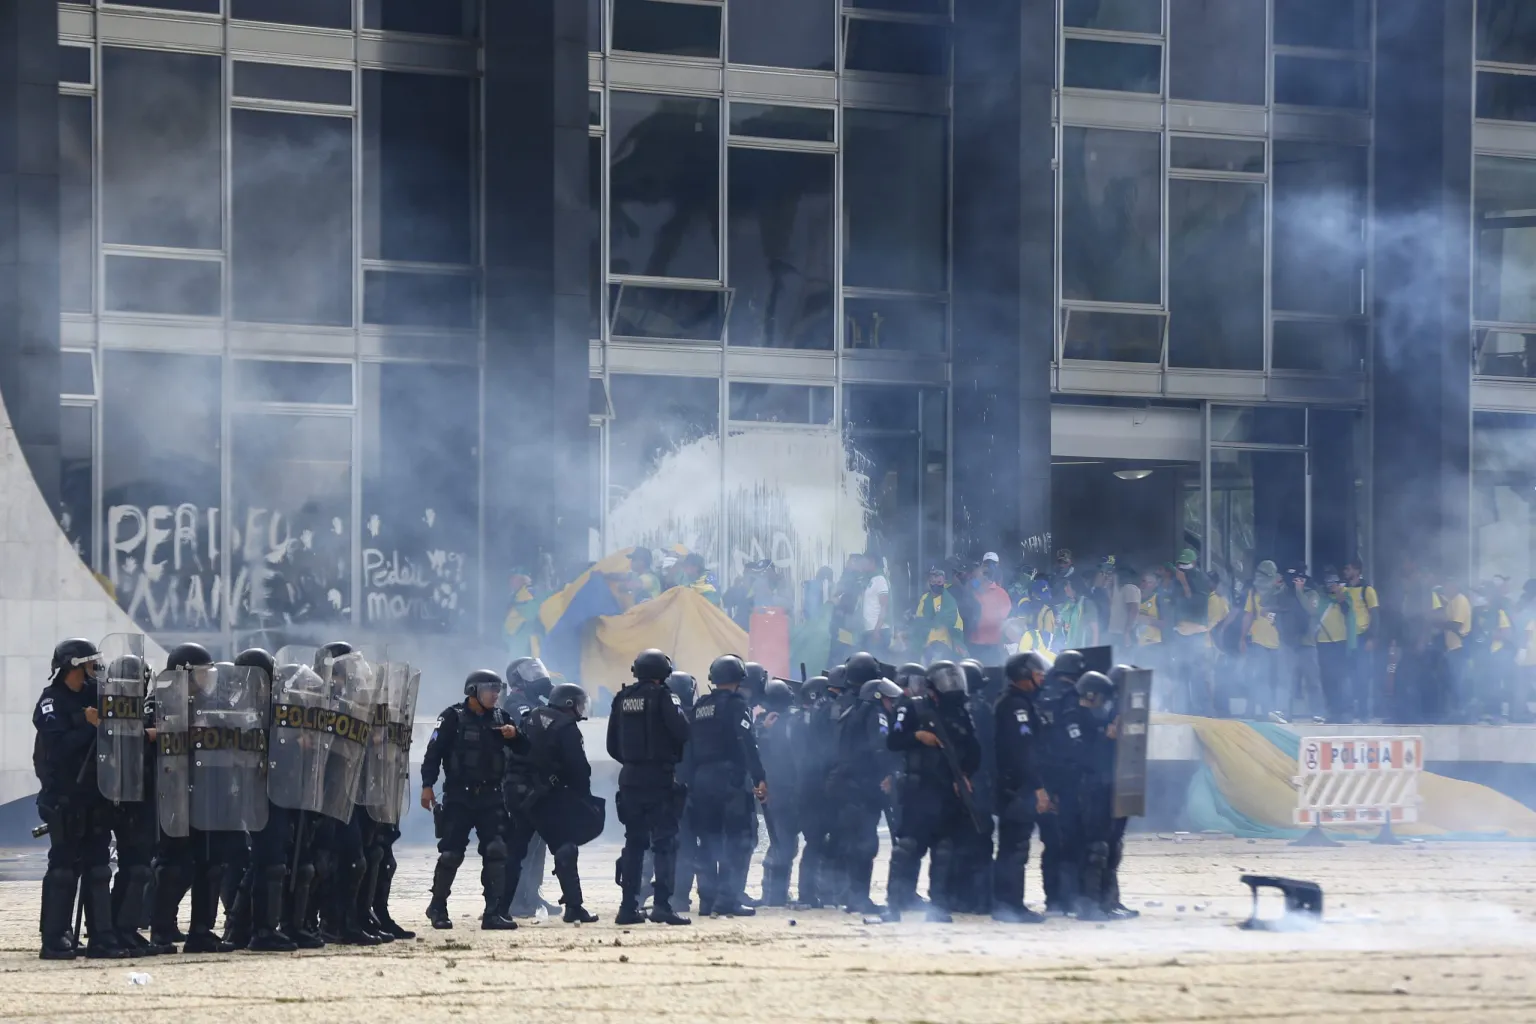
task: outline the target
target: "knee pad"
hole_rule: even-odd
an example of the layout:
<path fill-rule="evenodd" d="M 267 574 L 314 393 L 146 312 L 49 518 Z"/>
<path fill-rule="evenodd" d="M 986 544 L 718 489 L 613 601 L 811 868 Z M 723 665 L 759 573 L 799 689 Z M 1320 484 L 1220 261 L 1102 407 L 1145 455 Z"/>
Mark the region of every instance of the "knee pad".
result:
<path fill-rule="evenodd" d="M 553 853 L 553 860 L 556 871 L 563 870 L 568 867 L 574 867 L 578 862 L 579 848 L 573 844 L 567 843 L 557 848 Z"/>
<path fill-rule="evenodd" d="M 123 870 L 120 874 L 125 875 L 124 881 L 126 885 L 141 887 L 147 886 L 151 880 L 152 874 L 148 866 L 136 864 Z"/>
<path fill-rule="evenodd" d="M 280 884 L 285 879 L 286 873 L 286 867 L 282 865 L 268 865 L 263 870 L 263 877 L 266 883 L 271 884 L 275 882 Z M 300 873 L 304 869 L 300 867 Z"/>
<path fill-rule="evenodd" d="M 110 882 L 112 875 L 112 870 L 110 865 L 97 865 L 87 869 L 84 876 L 87 881 L 92 884 L 100 883 L 105 884 Z"/>
<path fill-rule="evenodd" d="M 313 883 L 316 875 L 316 866 L 312 863 L 304 863 L 299 865 L 295 873 L 295 885 L 307 887 Z"/>
<path fill-rule="evenodd" d="M 439 866 L 450 865 L 456 870 L 465 861 L 465 853 L 461 851 L 455 852 L 440 852 L 438 862 Z"/>
<path fill-rule="evenodd" d="M 482 859 L 490 861 L 502 861 L 506 860 L 508 853 L 507 848 L 504 841 L 498 837 L 486 845 Z"/>
<path fill-rule="evenodd" d="M 1088 844 L 1087 851 L 1087 858 L 1089 863 L 1093 865 L 1102 865 L 1106 863 L 1108 859 L 1109 848 L 1107 843 L 1101 841 Z"/>

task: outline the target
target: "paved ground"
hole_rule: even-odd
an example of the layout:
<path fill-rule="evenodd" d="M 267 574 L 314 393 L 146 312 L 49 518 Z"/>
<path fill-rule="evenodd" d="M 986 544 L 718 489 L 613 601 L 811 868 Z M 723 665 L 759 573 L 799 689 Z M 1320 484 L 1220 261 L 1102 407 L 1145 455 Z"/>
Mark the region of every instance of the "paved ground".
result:
<path fill-rule="evenodd" d="M 1413 844 L 1393 849 L 1354 844 L 1335 850 L 1295 850 L 1278 843 L 1189 836 L 1133 839 L 1122 874 L 1127 901 L 1145 914 L 1139 921 L 1101 927 L 1060 920 L 1029 928 L 967 918 L 954 925 L 870 925 L 833 911 L 768 911 L 749 921 L 703 921 L 690 928 L 613 926 L 612 847 L 590 847 L 584 857 L 600 924 L 578 928 L 541 920 L 512 933 L 481 933 L 473 926 L 477 903 L 469 886 L 453 898 L 459 928 L 372 950 L 48 964 L 36 959 L 36 853 L 1 855 L 0 908 L 0 1021 L 206 1021 L 317 1022 L 474 1020 L 590 1021 L 871 1022 L 1135 1022 L 1352 1020 L 1536 1022 L 1536 846 L 1509 844 Z M 1249 902 L 1236 877 L 1243 870 L 1316 879 L 1327 892 L 1327 921 L 1310 933 L 1273 934 L 1238 931 Z M 421 926 L 432 851 L 402 850 L 396 916 L 409 927 Z M 148 973 L 147 984 L 133 985 L 130 972 Z M 479 877 L 472 858 L 459 877 Z"/>

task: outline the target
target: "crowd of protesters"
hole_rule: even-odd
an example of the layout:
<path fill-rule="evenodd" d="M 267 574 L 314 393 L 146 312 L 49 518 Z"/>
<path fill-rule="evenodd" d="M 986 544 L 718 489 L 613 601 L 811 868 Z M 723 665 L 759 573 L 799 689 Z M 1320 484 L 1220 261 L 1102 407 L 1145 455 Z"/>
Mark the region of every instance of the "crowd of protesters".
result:
<path fill-rule="evenodd" d="M 1157 709 L 1189 714 L 1283 721 L 1450 723 L 1536 721 L 1536 579 L 1517 592 L 1502 575 L 1468 589 L 1452 578 L 1436 579 L 1413 565 L 1405 566 L 1392 593 L 1377 593 L 1357 560 L 1310 575 L 1305 567 L 1261 560 L 1244 579 L 1200 567 L 1197 553 L 1187 547 L 1169 561 L 1135 567 L 1108 555 L 1081 563 L 1063 548 L 1048 567 L 1006 566 L 994 551 L 975 559 L 951 558 L 928 568 L 921 592 L 904 599 L 893 587 L 882 560 L 869 552 L 850 555 L 839 577 L 828 567 L 797 588 L 769 560 L 751 563 L 723 590 L 701 556 L 676 549 L 654 554 L 642 548 L 634 551 L 627 585 L 638 602 L 676 586 L 692 588 L 748 630 L 753 608 L 781 607 L 795 616 L 796 659 L 836 665 L 853 652 L 867 651 L 893 663 L 973 658 L 992 666 L 1021 651 L 1054 652 L 1110 645 L 1117 660 L 1155 669 Z"/>

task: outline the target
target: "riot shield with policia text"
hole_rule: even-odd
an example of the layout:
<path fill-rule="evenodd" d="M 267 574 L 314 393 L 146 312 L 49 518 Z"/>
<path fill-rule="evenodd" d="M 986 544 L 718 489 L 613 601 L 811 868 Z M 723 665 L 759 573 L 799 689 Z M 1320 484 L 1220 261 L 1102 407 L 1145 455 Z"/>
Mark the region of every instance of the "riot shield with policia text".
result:
<path fill-rule="evenodd" d="M 375 668 L 379 698 L 363 772 L 363 780 L 358 801 L 375 821 L 387 824 L 398 824 L 408 807 L 411 733 L 421 673 L 408 664 L 400 662 L 385 662 Z"/>
<path fill-rule="evenodd" d="M 113 634 L 104 638 L 98 646 L 105 668 L 98 678 L 98 716 L 96 752 L 98 790 L 105 799 L 114 803 L 139 802 L 145 800 L 145 701 L 151 677 L 146 652 L 146 638 L 141 634 Z"/>
<path fill-rule="evenodd" d="M 1109 673 L 1117 688 L 1116 704 L 1118 717 L 1115 746 L 1114 805 L 1113 815 L 1118 818 L 1144 815 L 1147 795 L 1147 774 L 1149 727 L 1153 670 L 1118 666 Z"/>
<path fill-rule="evenodd" d="M 200 677 L 193 675 L 191 693 L 191 723 L 188 742 L 190 762 L 192 827 L 203 831 L 254 832 L 266 827 L 269 809 L 266 779 L 271 680 L 263 668 L 220 662 L 206 678 L 207 685 L 199 685 Z"/>
<path fill-rule="evenodd" d="M 372 721 L 379 691 L 374 671 L 359 652 L 333 658 L 321 654 L 323 663 L 317 666 L 317 673 L 328 682 L 328 716 L 321 723 L 321 728 L 331 736 L 325 768 L 321 812 L 339 821 L 348 822 L 359 799 L 363 767 L 372 732 Z"/>
<path fill-rule="evenodd" d="M 158 819 L 161 831 L 170 838 L 186 838 L 190 833 L 190 763 L 188 755 L 188 735 L 191 715 L 190 692 L 193 673 L 212 674 L 216 669 L 212 665 L 193 668 L 167 669 L 156 675 L 153 692 L 156 739 L 156 780 L 155 787 Z"/>
<path fill-rule="evenodd" d="M 324 777 L 332 735 L 320 726 L 329 706 L 328 685 L 315 673 L 309 661 L 300 664 L 279 662 L 272 692 L 272 712 L 269 731 L 267 789 L 268 798 L 276 806 L 295 811 L 319 813 L 323 807 Z"/>

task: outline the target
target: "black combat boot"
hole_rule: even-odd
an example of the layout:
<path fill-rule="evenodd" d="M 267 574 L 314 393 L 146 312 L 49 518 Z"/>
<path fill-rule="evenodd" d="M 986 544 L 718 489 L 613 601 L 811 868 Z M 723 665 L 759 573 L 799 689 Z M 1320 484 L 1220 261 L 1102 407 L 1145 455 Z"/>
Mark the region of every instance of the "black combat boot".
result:
<path fill-rule="evenodd" d="M 446 902 L 451 892 L 452 885 L 457 871 L 464 859 L 464 853 L 440 853 L 434 872 L 430 901 L 426 911 L 426 915 L 433 928 L 441 930 L 451 929 L 453 925 L 448 913 Z"/>
<path fill-rule="evenodd" d="M 374 894 L 377 888 L 383 854 L 383 850 L 373 846 L 367 853 L 365 874 L 355 902 L 358 925 L 362 930 L 373 936 L 383 943 L 394 942 L 395 936 L 384 929 L 373 913 Z"/>
<path fill-rule="evenodd" d="M 42 887 L 40 921 L 41 945 L 40 958 L 46 960 L 73 960 L 77 957 L 76 939 L 71 930 L 71 923 L 78 883 L 78 879 L 74 872 L 64 868 L 52 868 L 45 874 Z"/>
<path fill-rule="evenodd" d="M 326 943 L 309 924 L 309 920 L 316 869 L 312 862 L 299 865 L 294 877 L 288 919 L 289 923 L 288 934 L 300 949 L 323 949 Z"/>
<path fill-rule="evenodd" d="M 139 922 L 143 919 L 146 892 L 150 869 L 143 865 L 135 865 L 127 868 L 120 868 L 114 880 L 112 890 L 112 906 L 114 927 L 120 944 L 131 951 L 135 956 L 152 956 L 161 953 L 161 947 L 143 937 L 138 930 Z"/>
<path fill-rule="evenodd" d="M 394 921 L 389 911 L 389 902 L 392 886 L 392 882 L 397 866 L 391 853 L 386 855 L 381 863 L 378 883 L 374 893 L 373 917 L 380 927 L 382 934 L 386 933 L 401 941 L 416 938 L 416 932 L 404 928 Z"/>
<path fill-rule="evenodd" d="M 85 956 L 92 959 L 122 959 L 134 954 L 120 942 L 113 926 L 111 907 L 111 866 L 99 865 L 88 870 L 83 878 L 85 919 L 89 940 L 85 949 Z"/>
<path fill-rule="evenodd" d="M 223 865 L 211 865 L 193 880 L 191 892 L 191 926 L 182 952 L 191 953 L 228 953 L 234 950 L 233 945 L 222 940 L 214 930 L 222 887 Z"/>
<path fill-rule="evenodd" d="M 279 930 L 281 921 L 286 869 L 281 865 L 268 865 L 252 881 L 250 900 L 252 915 L 252 934 L 247 948 L 257 952 L 291 952 L 298 949 L 298 944 Z"/>
<path fill-rule="evenodd" d="M 559 902 L 564 905 L 562 920 L 566 923 L 584 924 L 598 922 L 598 917 L 585 909 L 583 894 L 578 867 L 578 847 L 568 844 L 557 849 L 554 853 L 554 872 L 559 882 L 562 894 Z"/>
<path fill-rule="evenodd" d="M 171 863 L 160 863 L 155 870 L 154 900 L 151 916 L 151 941 L 165 952 L 173 954 L 176 950 L 175 944 L 186 940 L 186 935 L 180 931 L 177 920 L 181 903 L 187 892 L 187 878 L 178 865 Z"/>

